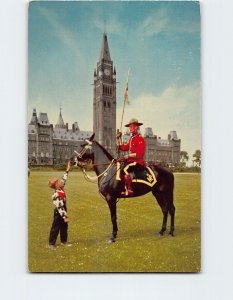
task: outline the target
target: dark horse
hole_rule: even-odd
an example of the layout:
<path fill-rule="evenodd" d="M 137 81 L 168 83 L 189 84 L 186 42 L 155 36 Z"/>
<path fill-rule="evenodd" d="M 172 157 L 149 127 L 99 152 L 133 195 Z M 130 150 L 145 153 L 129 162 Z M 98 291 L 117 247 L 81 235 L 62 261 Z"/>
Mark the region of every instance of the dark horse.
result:
<path fill-rule="evenodd" d="M 117 223 L 117 200 L 120 198 L 126 198 L 121 196 L 121 192 L 125 190 L 125 184 L 120 180 L 116 180 L 116 175 L 119 167 L 116 163 L 116 161 L 108 151 L 96 141 L 94 139 L 94 133 L 91 138 L 81 147 L 83 147 L 80 153 L 77 153 L 76 160 L 76 164 L 82 168 L 85 175 L 85 166 L 87 162 L 91 160 L 96 174 L 96 180 L 98 177 L 98 185 L 100 194 L 104 197 L 109 207 L 111 215 L 111 219 L 113 227 L 112 235 L 109 242 L 115 242 L 118 230 Z M 170 214 L 171 218 L 170 235 L 174 237 L 174 225 L 175 207 L 173 203 L 174 175 L 171 172 L 157 165 L 152 165 L 150 166 L 153 171 L 157 181 L 153 187 L 151 187 L 142 183 L 133 183 L 134 197 L 143 195 L 149 192 L 152 192 L 163 212 L 163 218 L 162 227 L 159 233 L 162 236 L 166 230 L 168 213 Z"/>

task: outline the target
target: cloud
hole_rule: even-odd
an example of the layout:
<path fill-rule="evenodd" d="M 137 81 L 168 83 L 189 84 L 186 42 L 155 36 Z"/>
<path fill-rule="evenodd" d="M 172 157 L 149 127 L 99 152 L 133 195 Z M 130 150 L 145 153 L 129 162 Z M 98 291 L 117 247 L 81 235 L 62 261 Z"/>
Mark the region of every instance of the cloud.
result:
<path fill-rule="evenodd" d="M 133 117 L 134 117 L 144 124 L 141 128 L 142 135 L 146 127 L 151 127 L 154 134 L 164 139 L 166 139 L 169 132 L 175 130 L 178 136 L 182 140 L 182 144 L 181 148 L 187 151 L 191 154 L 197 149 L 201 148 L 200 119 L 201 115 L 200 106 L 200 88 L 199 84 L 191 86 L 185 86 L 179 87 L 175 85 L 172 85 L 166 88 L 160 95 L 144 94 L 137 98 L 131 100 L 131 104 L 125 107 L 124 123 L 128 122 Z M 119 129 L 122 112 L 122 107 L 118 107 L 117 112 L 117 124 Z"/>
<path fill-rule="evenodd" d="M 164 10 L 158 10 L 153 13 L 145 18 L 140 25 L 139 29 L 138 27 L 139 32 L 145 35 L 146 36 L 151 36 L 156 35 L 165 30 L 166 27 L 169 22 L 169 20 L 167 14 Z"/>
<path fill-rule="evenodd" d="M 199 32 L 200 28 L 199 27 L 199 22 L 198 24 L 190 20 L 186 20 L 181 18 L 180 17 L 178 22 L 172 17 L 166 9 L 160 9 L 153 12 L 142 21 L 139 25 L 137 29 L 137 31 L 140 35 L 147 36 L 154 36 L 160 34 L 160 33 L 171 32 L 180 33 L 178 32 L 187 33 L 194 33 Z"/>

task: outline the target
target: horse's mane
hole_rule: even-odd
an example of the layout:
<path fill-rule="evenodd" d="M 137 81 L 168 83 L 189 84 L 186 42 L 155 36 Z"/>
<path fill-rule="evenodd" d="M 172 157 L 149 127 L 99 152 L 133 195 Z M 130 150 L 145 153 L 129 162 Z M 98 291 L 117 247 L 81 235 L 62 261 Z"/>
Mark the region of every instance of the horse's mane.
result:
<path fill-rule="evenodd" d="M 109 160 L 113 160 L 114 158 L 104 147 L 95 140 L 93 142 L 97 144 L 102 150 Z"/>

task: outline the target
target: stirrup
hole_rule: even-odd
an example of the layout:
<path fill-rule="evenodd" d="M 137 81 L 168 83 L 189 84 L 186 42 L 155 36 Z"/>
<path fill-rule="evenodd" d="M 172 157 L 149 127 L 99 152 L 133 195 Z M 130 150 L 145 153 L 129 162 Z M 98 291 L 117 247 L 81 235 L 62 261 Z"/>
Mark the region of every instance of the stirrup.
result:
<path fill-rule="evenodd" d="M 120 194 L 123 196 L 130 196 L 134 195 L 134 191 L 127 189 L 127 186 L 125 191 Z"/>

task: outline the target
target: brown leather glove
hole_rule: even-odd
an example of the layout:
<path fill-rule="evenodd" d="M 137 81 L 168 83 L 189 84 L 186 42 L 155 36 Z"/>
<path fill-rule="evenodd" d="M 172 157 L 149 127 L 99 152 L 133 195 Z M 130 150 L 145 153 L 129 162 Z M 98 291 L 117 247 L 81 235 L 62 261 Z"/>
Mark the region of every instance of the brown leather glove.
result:
<path fill-rule="evenodd" d="M 117 139 L 121 139 L 122 135 L 122 132 L 118 131 L 116 137 Z"/>

